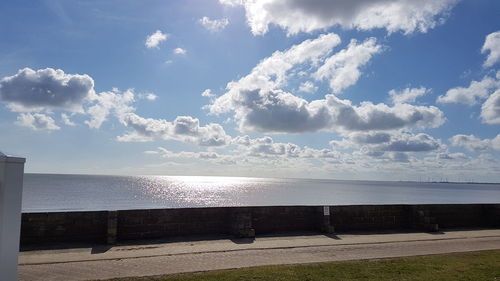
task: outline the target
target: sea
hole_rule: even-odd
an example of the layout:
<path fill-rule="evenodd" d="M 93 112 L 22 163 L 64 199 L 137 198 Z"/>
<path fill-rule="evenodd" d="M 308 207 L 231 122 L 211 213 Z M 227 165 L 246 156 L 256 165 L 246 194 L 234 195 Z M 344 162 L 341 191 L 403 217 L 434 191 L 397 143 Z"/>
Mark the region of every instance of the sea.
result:
<path fill-rule="evenodd" d="M 411 182 L 401 181 L 360 181 L 313 179 L 292 179 L 270 178 L 183 176 L 115 176 L 93 175 L 39 174 L 25 174 L 24 181 L 22 211 L 27 212 L 79 211 L 166 208 L 242 206 L 322 205 L 395 204 L 436 204 L 469 203 L 500 203 L 500 184 Z"/>

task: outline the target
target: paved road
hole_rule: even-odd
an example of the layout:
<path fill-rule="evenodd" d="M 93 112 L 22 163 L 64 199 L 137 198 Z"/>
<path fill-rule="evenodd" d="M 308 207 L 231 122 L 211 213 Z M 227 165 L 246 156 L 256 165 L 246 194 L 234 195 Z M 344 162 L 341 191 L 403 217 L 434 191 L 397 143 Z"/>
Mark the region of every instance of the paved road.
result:
<path fill-rule="evenodd" d="M 105 279 L 132 276 L 142 276 L 224 269 L 277 264 L 290 264 L 365 259 L 395 257 L 500 249 L 500 230 L 476 230 L 474 231 L 454 231 L 438 234 L 418 233 L 342 235 L 330 237 L 321 235 L 282 237 L 263 237 L 253 241 L 237 240 L 226 240 L 170 243 L 127 246 L 118 246 L 105 250 L 96 248 L 49 251 L 34 251 L 20 253 L 20 280 L 31 281 L 44 280 L 42 281 Z"/>

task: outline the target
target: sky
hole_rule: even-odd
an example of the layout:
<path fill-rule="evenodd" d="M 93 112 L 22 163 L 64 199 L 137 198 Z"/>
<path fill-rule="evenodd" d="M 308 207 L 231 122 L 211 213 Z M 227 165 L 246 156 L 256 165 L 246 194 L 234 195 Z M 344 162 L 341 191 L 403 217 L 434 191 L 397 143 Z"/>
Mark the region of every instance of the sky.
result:
<path fill-rule="evenodd" d="M 206 175 L 229 176 L 387 180 L 500 182 L 500 2 L 493 0 L 358 0 L 271 0 L 101 1 L 20 0 L 0 1 L 0 152 L 26 157 L 26 172 L 47 173 L 142 175 Z"/>

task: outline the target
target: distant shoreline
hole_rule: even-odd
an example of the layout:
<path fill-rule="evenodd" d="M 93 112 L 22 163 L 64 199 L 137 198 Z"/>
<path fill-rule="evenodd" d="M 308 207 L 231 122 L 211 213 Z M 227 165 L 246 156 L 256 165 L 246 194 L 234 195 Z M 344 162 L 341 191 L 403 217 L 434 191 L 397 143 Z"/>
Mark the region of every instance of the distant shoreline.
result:
<path fill-rule="evenodd" d="M 343 179 L 321 178 L 301 178 L 291 177 L 287 178 L 277 177 L 261 177 L 243 176 L 239 176 L 211 175 L 198 175 L 194 176 L 190 175 L 131 175 L 109 174 L 89 174 L 81 173 L 83 174 L 65 173 L 44 173 L 28 172 L 24 174 L 35 175 L 53 175 L 76 176 L 100 176 L 107 177 L 105 176 L 114 177 L 210 177 L 243 178 L 262 179 L 293 180 L 312 180 L 323 181 L 321 180 L 330 181 L 343 181 L 352 182 L 356 181 L 361 182 L 389 182 L 422 183 L 428 183 L 451 184 L 475 184 L 496 185 L 500 184 L 500 182 L 487 182 L 465 181 L 427 181 L 405 180 L 384 180 L 362 179 Z"/>

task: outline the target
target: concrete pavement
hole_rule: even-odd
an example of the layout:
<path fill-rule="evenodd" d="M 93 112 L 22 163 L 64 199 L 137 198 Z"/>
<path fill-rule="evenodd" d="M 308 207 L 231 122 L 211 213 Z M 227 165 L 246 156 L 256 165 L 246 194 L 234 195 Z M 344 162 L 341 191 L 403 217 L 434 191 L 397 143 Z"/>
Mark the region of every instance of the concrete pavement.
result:
<path fill-rule="evenodd" d="M 446 231 L 434 234 L 429 233 L 341 234 L 335 236 L 313 235 L 278 237 L 259 237 L 254 240 L 236 239 L 228 239 L 186 242 L 153 243 L 108 247 L 102 246 L 87 248 L 22 252 L 19 259 L 19 270 L 20 280 L 42 280 L 47 281 L 104 279 L 133 276 L 144 276 L 234 268 L 278 264 L 290 264 L 394 257 L 500 249 L 500 230 L 464 230 L 460 231 Z"/>

